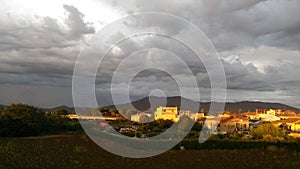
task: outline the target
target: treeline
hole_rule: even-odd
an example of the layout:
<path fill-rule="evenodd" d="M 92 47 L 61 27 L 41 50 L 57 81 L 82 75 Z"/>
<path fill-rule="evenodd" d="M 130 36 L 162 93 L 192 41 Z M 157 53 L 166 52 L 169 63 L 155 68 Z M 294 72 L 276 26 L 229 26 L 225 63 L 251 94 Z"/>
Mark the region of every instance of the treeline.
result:
<path fill-rule="evenodd" d="M 114 117 L 118 117 L 126 119 L 130 119 L 131 115 L 139 113 L 140 112 L 130 109 L 118 109 L 118 110 L 116 109 L 100 107 L 101 108 L 97 108 L 89 112 L 88 111 L 86 115 L 97 116 Z"/>
<path fill-rule="evenodd" d="M 288 141 L 282 142 L 278 142 L 262 141 L 264 140 L 259 141 L 247 140 L 249 141 L 233 140 L 228 140 L 216 139 L 210 138 L 210 139 L 206 141 L 203 143 L 199 143 L 199 140 L 195 139 L 185 139 L 183 140 L 177 145 L 172 149 L 174 149 L 180 150 L 182 146 L 186 149 L 198 150 L 202 149 L 258 149 L 277 150 L 291 150 L 300 151 L 300 140 Z"/>
<path fill-rule="evenodd" d="M 58 109 L 47 113 L 43 110 L 30 105 L 22 104 L 12 104 L 12 105 L 0 108 L 0 137 L 17 137 L 34 136 L 51 134 L 55 134 L 63 132 L 77 132 L 82 131 L 82 129 L 78 121 L 79 120 L 73 120 L 65 117 L 68 113 L 68 111 L 64 109 Z"/>

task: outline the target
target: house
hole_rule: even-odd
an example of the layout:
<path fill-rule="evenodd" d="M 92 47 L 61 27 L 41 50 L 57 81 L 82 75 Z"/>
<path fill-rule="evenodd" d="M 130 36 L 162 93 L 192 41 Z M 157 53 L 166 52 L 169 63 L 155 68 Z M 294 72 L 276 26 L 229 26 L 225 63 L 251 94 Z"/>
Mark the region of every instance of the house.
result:
<path fill-rule="evenodd" d="M 279 120 L 273 122 L 274 125 L 287 130 L 289 131 L 296 132 L 300 132 L 300 119 L 296 118 L 289 118 L 291 119 Z"/>
<path fill-rule="evenodd" d="M 266 110 L 268 109 L 256 109 L 256 113 L 258 114 L 259 118 L 264 119 L 269 115 L 271 115 L 275 116 L 276 115 L 276 111 L 272 109 Z"/>
<path fill-rule="evenodd" d="M 263 121 L 258 119 L 250 119 L 249 122 L 249 127 L 250 129 L 254 129 L 258 127 L 262 122 L 263 124 Z"/>
<path fill-rule="evenodd" d="M 249 120 L 246 118 L 239 117 L 235 116 L 231 116 L 231 117 L 225 119 L 221 119 L 218 128 L 219 131 L 225 132 L 229 134 L 236 133 L 234 132 L 239 132 L 248 131 L 249 129 Z"/>
<path fill-rule="evenodd" d="M 284 110 L 278 109 L 277 108 L 276 113 L 277 116 L 282 115 L 295 115 L 295 112 L 291 110 Z"/>
<path fill-rule="evenodd" d="M 180 117 L 185 116 L 189 117 L 189 118 L 194 120 L 194 114 L 189 110 L 181 110 L 180 109 L 179 114 Z"/>
<path fill-rule="evenodd" d="M 161 106 L 157 108 L 154 114 L 154 119 L 157 120 L 161 119 L 166 120 L 170 120 L 176 122 L 179 120 L 178 112 L 178 108 L 176 107 L 163 107 Z"/>
<path fill-rule="evenodd" d="M 268 110 L 266 109 L 256 109 L 256 113 L 259 114 L 266 114 Z"/>
<path fill-rule="evenodd" d="M 205 115 L 203 112 L 198 112 L 200 113 L 196 113 L 195 116 L 195 121 L 196 121 L 203 118 Z"/>
<path fill-rule="evenodd" d="M 219 124 L 221 118 L 216 116 L 214 116 L 211 118 L 202 119 L 205 121 L 203 121 L 203 125 L 205 124 L 207 129 L 212 132 L 217 132 L 217 128 Z"/>
<path fill-rule="evenodd" d="M 300 119 L 300 114 L 278 114 L 277 117 L 278 117 L 282 120 L 289 119 Z"/>
<path fill-rule="evenodd" d="M 280 120 L 280 118 L 274 115 L 269 114 L 265 114 L 264 118 L 262 118 L 263 121 L 267 121 L 270 122 Z"/>
<path fill-rule="evenodd" d="M 288 134 L 290 136 L 294 138 L 300 138 L 300 132 L 292 132 Z"/>
<path fill-rule="evenodd" d="M 296 132 L 300 132 L 300 120 L 298 121 L 297 121 L 294 123 L 293 124 L 291 127 L 291 130 Z"/>
<path fill-rule="evenodd" d="M 138 114 L 135 114 L 131 115 L 131 121 L 137 122 L 140 123 L 146 123 L 151 121 L 151 114 L 147 113 L 142 113 Z"/>
<path fill-rule="evenodd" d="M 250 120 L 258 120 L 259 118 L 259 116 L 257 112 L 252 112 L 248 111 L 250 112 L 245 112 L 241 114 L 243 117 L 246 117 Z"/>
<path fill-rule="evenodd" d="M 180 111 L 179 114 L 180 117 L 185 116 L 187 116 L 192 120 L 196 121 L 204 117 L 204 113 L 198 112 L 200 113 L 192 113 L 191 111 L 187 110 L 183 111 Z"/>
<path fill-rule="evenodd" d="M 256 113 L 260 115 L 260 117 L 264 118 L 265 115 L 271 115 L 278 116 L 291 115 L 295 115 L 295 112 L 291 110 L 274 109 L 268 109 L 270 110 L 264 109 L 256 109 Z"/>

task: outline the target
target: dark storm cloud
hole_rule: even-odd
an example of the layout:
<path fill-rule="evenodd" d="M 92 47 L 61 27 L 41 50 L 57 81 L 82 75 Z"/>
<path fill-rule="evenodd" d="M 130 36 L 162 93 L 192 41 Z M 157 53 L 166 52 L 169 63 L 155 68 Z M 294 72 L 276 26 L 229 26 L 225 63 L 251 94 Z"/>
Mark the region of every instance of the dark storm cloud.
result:
<path fill-rule="evenodd" d="M 268 91 L 272 92 L 277 91 L 287 91 L 300 88 L 296 85 L 300 80 L 297 76 L 300 72 L 298 68 L 300 64 L 296 62 L 300 57 L 299 53 L 293 55 L 294 51 L 300 51 L 300 36 L 299 31 L 300 21 L 297 16 L 300 6 L 300 2 L 296 0 L 287 1 L 267 0 L 249 0 L 241 1 L 237 0 L 233 1 L 219 0 L 181 1 L 152 1 L 135 0 L 131 1 L 114 1 L 115 7 L 120 7 L 125 11 L 130 11 L 127 13 L 152 12 L 164 12 L 173 14 L 184 18 L 195 24 L 204 31 L 212 41 L 216 48 L 221 54 L 223 61 L 227 81 L 228 89 L 240 91 Z M 267 46 L 286 49 L 283 53 L 272 50 L 272 48 L 260 55 L 253 55 L 245 57 L 237 51 L 249 50 L 248 49 L 260 51 L 260 46 Z M 161 22 L 161 24 L 166 24 L 171 33 L 179 33 L 178 29 L 184 31 L 186 27 L 174 27 L 173 25 L 158 18 L 154 18 L 156 22 Z M 278 58 L 271 58 L 275 51 L 283 61 L 287 60 L 291 63 L 284 64 L 281 62 L 274 64 L 273 60 Z M 206 74 L 202 74 L 198 81 L 204 86 L 209 87 L 207 82 L 209 79 Z M 152 44 L 161 44 L 165 49 L 169 49 L 170 45 L 162 41 L 158 41 Z M 225 59 L 234 55 L 240 60 L 234 61 Z M 195 73 L 204 66 L 194 65 L 193 67 Z M 270 62 L 264 61 L 262 65 L 258 63 L 264 58 Z M 179 45 L 173 45 L 174 49 Z"/>
<path fill-rule="evenodd" d="M 185 18 L 200 27 L 212 40 L 218 49 L 226 50 L 246 45 L 259 45 L 263 44 L 268 45 L 274 45 L 280 47 L 299 49 L 299 43 L 295 43 L 299 37 L 299 30 L 300 22 L 298 18 L 300 3 L 298 0 L 281 1 L 275 0 L 246 0 L 242 1 L 236 0 L 231 1 L 223 0 L 201 0 L 175 1 L 171 0 L 163 1 L 132 0 L 130 1 L 118 1 L 108 2 L 125 11 L 132 11 L 129 13 L 150 12 L 164 12 Z M 167 22 L 159 18 L 155 18 L 155 22 L 167 23 L 169 26 L 169 30 L 172 32 L 174 25 Z M 266 41 L 266 36 L 271 39 L 267 40 Z M 288 44 L 284 45 L 284 42 L 289 42 Z M 283 40 L 281 36 L 286 37 Z M 181 29 L 185 29 L 184 25 Z M 296 40 L 294 36 L 298 36 Z M 275 43 L 274 41 L 280 41 Z"/>
<path fill-rule="evenodd" d="M 0 70 L 1 73 L 19 74 L 28 75 L 32 74 L 44 76 L 63 75 L 72 75 L 75 60 L 79 52 L 78 45 L 79 45 L 78 38 L 83 38 L 84 34 L 94 33 L 94 28 L 83 21 L 83 15 L 73 6 L 64 5 L 64 7 L 67 12 L 67 16 L 65 22 L 67 29 L 56 20 L 49 17 L 39 18 L 39 21 L 34 23 L 29 21 L 24 24 L 20 21 L 20 24 L 17 20 L 9 21 L 11 20 L 2 21 L 1 25 L 0 44 L 1 65 Z"/>
<path fill-rule="evenodd" d="M 34 101 L 34 97 L 30 97 L 27 103 L 35 104 L 35 102 L 41 105 L 52 106 L 65 103 L 57 103 L 63 98 L 64 102 L 70 105 L 71 97 L 70 93 L 66 93 L 70 88 L 74 64 L 79 53 L 79 48 L 80 42 L 85 40 L 84 36 L 95 32 L 94 28 L 83 20 L 84 15 L 77 10 L 74 6 L 64 5 L 63 7 L 66 13 L 66 17 L 63 23 L 53 18 L 47 17 L 40 17 L 36 16 L 35 20 L 30 19 L 26 20 L 8 15 L 0 19 L 0 66 L 1 102 L 6 103 L 23 101 L 22 102 L 26 103 L 26 98 L 22 93 L 25 89 L 32 92 L 32 96 L 37 95 L 36 101 Z M 45 99 L 41 99 L 44 101 L 37 101 L 43 94 Z M 3 95 L 8 91 L 15 94 L 11 94 Z M 57 98 L 57 101 L 51 101 L 53 98 Z M 19 92 L 12 92 L 14 89 Z M 58 94 L 55 97 L 54 93 Z M 27 86 L 25 88 L 21 86 Z M 4 91 L 6 87 L 6 92 Z"/>
<path fill-rule="evenodd" d="M 13 18 L 9 16 L 0 20 L 1 27 L 0 32 L 1 39 L 0 40 L 0 50 L 3 51 L 8 50 L 31 49 L 36 49 L 41 48 L 45 49 L 54 48 L 66 48 L 72 46 L 74 46 L 79 38 L 83 38 L 83 35 L 90 34 L 95 32 L 94 28 L 92 27 L 90 23 L 85 23 L 83 20 L 84 15 L 81 13 L 73 6 L 63 5 L 64 8 L 67 14 L 67 18 L 65 20 L 63 24 L 59 23 L 56 19 L 48 17 L 36 17 L 37 21 L 25 20 Z"/>
<path fill-rule="evenodd" d="M 155 0 L 151 1 L 145 0 L 116 0 L 112 1 L 104 0 L 103 1 L 126 14 L 130 15 L 142 12 L 159 12 L 172 14 L 183 18 L 198 26 L 210 39 L 220 54 L 226 76 L 228 88 L 228 98 L 238 100 L 255 99 L 283 98 L 282 102 L 286 102 L 296 105 L 300 104 L 292 100 L 300 99 L 294 93 L 299 93 L 300 75 L 300 22 L 299 17 L 300 1 L 296 0 L 196 0 L 167 0 L 163 1 Z M 71 78 L 75 61 L 80 51 L 80 43 L 87 40 L 86 35 L 96 33 L 93 24 L 84 20 L 84 13 L 80 12 L 74 5 L 63 5 L 66 16 L 63 23 L 51 17 L 37 17 L 35 21 L 26 21 L 8 16 L 0 21 L 0 85 L 0 90 L 4 90 L 4 86 L 11 84 L 15 87 L 19 85 L 47 86 L 47 91 L 53 91 L 55 86 L 71 87 Z M 117 67 L 122 61 L 127 56 L 138 50 L 153 48 L 163 49 L 171 52 L 184 60 L 194 74 L 202 93 L 209 94 L 210 83 L 205 67 L 199 58 L 183 44 L 171 38 L 156 36 L 144 36 L 127 38 L 124 42 L 116 45 L 108 54 L 100 65 L 96 81 L 98 97 L 105 103 L 110 103 L 109 95 L 112 75 Z M 135 84 L 132 88 L 132 98 L 139 98 L 152 89 L 162 86 L 173 86 L 174 80 L 168 74 L 154 71 L 140 73 L 134 80 Z M 160 25 L 152 29 L 163 29 L 173 35 L 189 35 L 189 29 L 187 25 L 166 20 L 162 17 L 153 18 L 147 17 L 138 23 L 139 29 L 150 28 L 154 25 Z M 181 72 L 184 67 L 171 59 L 167 60 L 162 56 L 155 59 L 154 64 L 160 64 L 170 68 L 172 75 L 182 78 L 188 83 L 192 78 Z M 132 60 L 131 65 L 147 61 L 148 51 L 139 53 L 141 57 L 136 60 Z M 115 39 L 125 38 L 121 30 L 110 38 Z M 176 94 L 177 90 L 174 86 L 165 90 L 169 95 Z M 88 49 L 91 56 L 99 51 Z M 89 61 L 85 62 L 86 69 L 89 70 Z M 191 35 L 190 40 L 197 44 L 196 40 Z M 158 55 L 162 54 L 154 51 L 152 55 Z M 124 70 L 124 79 L 128 76 Z M 104 46 L 96 49 L 103 50 Z M 125 84 L 119 83 L 120 88 Z"/>

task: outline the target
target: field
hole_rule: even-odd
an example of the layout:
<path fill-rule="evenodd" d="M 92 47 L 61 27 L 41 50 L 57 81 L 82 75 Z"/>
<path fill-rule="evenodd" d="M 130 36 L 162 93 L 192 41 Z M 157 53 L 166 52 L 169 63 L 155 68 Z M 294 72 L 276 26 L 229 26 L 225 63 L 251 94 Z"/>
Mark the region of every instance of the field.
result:
<path fill-rule="evenodd" d="M 89 169 L 116 169 L 120 168 L 124 169 L 153 168 L 165 169 L 174 168 L 182 169 L 188 168 L 192 169 L 201 168 L 210 169 L 225 168 L 236 168 L 240 169 L 249 168 L 286 168 L 293 169 L 300 168 L 300 152 L 270 147 L 266 149 L 255 149 L 223 150 L 219 149 L 201 150 L 171 150 L 158 156 L 142 159 L 132 159 L 117 156 L 105 151 L 92 142 L 85 134 L 67 134 L 59 135 L 38 137 L 16 138 L 0 138 L 0 169 L 20 169 L 24 168 L 51 169 L 74 169 L 78 168 Z"/>

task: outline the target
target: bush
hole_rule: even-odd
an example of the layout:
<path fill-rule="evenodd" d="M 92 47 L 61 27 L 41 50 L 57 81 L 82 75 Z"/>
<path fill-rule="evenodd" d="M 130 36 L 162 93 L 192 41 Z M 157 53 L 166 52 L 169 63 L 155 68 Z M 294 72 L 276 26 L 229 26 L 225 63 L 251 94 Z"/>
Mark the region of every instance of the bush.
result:
<path fill-rule="evenodd" d="M 57 111 L 57 113 L 45 115 L 45 112 L 42 110 L 32 106 L 23 104 L 13 104 L 6 107 L 0 112 L 0 137 L 16 137 L 33 136 L 49 134 L 54 134 L 59 132 L 72 131 L 72 132 L 77 131 L 83 131 L 78 120 L 72 120 L 60 115 L 65 115 L 65 112 L 61 110 Z"/>
<path fill-rule="evenodd" d="M 23 104 L 13 104 L 11 105 L 6 107 L 1 111 L 0 118 L 0 136 L 30 136 L 39 135 L 44 133 L 44 128 L 45 128 L 47 124 L 44 111 L 41 110 L 32 106 L 27 105 Z"/>
<path fill-rule="evenodd" d="M 252 131 L 253 138 L 256 139 L 262 139 L 268 141 L 272 141 L 277 140 L 274 138 L 278 138 L 278 139 L 286 137 L 286 133 L 273 125 L 274 124 L 269 123 L 266 123 L 259 125 L 257 128 Z"/>

